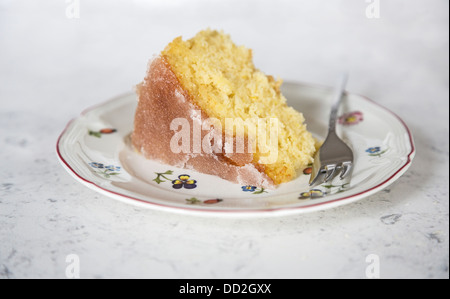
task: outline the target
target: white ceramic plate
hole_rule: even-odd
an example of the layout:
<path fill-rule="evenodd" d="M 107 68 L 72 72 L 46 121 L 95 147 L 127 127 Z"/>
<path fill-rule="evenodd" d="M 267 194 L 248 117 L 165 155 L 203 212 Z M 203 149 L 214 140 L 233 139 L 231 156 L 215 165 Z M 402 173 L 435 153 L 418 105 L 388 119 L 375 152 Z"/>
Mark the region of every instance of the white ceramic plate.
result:
<path fill-rule="evenodd" d="M 130 148 L 128 139 L 133 127 L 133 122 L 136 105 L 136 95 L 129 93 L 84 111 L 81 116 L 69 123 L 60 136 L 57 142 L 57 154 L 64 167 L 79 181 L 90 188 L 116 199 L 139 206 L 200 215 L 227 216 L 263 216 L 282 215 L 314 211 L 338 206 L 362 199 L 383 189 L 400 177 L 411 164 L 415 151 L 412 135 L 403 121 L 396 115 L 366 98 L 355 94 L 348 94 L 341 105 L 338 133 L 354 150 L 355 164 L 351 183 L 344 185 L 335 182 L 309 190 L 308 184 L 309 178 L 308 169 L 295 180 L 281 185 L 275 191 L 235 184 L 213 176 L 174 167 L 147 160 Z M 324 138 L 327 132 L 331 90 L 327 88 L 293 83 L 284 83 L 282 90 L 289 104 L 304 114 L 309 130 L 319 138 Z M 178 190 L 172 182 L 180 177 L 185 181 Z M 196 181 L 194 185 L 188 183 L 188 178 Z"/>

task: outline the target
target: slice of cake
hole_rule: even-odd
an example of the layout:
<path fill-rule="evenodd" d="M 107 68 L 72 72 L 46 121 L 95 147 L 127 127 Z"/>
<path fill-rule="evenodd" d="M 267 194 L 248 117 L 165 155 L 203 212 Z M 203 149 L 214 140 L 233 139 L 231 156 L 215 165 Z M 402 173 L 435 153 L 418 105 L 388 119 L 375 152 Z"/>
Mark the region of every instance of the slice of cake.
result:
<path fill-rule="evenodd" d="M 218 176 L 224 179 L 241 184 L 269 188 L 291 180 L 312 161 L 315 150 L 315 141 L 306 128 L 303 115 L 287 105 L 286 100 L 280 91 L 281 81 L 266 75 L 256 69 L 253 63 L 251 50 L 234 44 L 228 35 L 218 31 L 207 30 L 199 32 L 193 39 L 183 41 L 180 36 L 174 40 L 156 57 L 151 60 L 144 81 L 137 86 L 138 102 L 132 136 L 132 145 L 147 158 L 178 167 L 196 170 L 200 172 Z"/>

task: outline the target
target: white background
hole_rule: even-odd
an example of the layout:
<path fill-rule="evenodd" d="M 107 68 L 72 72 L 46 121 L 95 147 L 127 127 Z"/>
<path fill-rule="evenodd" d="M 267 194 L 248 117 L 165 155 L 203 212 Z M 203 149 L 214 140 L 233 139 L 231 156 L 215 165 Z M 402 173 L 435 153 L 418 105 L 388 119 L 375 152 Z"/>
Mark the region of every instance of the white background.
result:
<path fill-rule="evenodd" d="M 448 136 L 449 83 L 448 0 L 380 0 L 380 18 L 367 18 L 366 11 L 369 4 L 363 0 L 267 1 L 226 0 L 160 1 L 79 1 L 79 18 L 72 18 L 70 7 L 74 1 L 0 1 L 0 278 L 64 278 L 69 253 L 79 255 L 81 278 L 365 278 L 366 256 L 373 253 L 380 257 L 380 278 L 448 278 L 449 253 Z M 55 153 L 56 139 L 69 120 L 77 116 L 83 109 L 128 91 L 143 78 L 148 60 L 176 36 L 190 37 L 206 27 L 225 30 L 236 43 L 252 48 L 256 66 L 265 72 L 287 80 L 332 85 L 341 70 L 350 70 L 349 91 L 365 95 L 398 114 L 411 129 L 417 146 L 416 160 L 406 174 L 388 189 L 359 202 L 330 210 L 302 215 L 264 219 L 217 219 L 192 217 L 137 208 L 120 203 L 86 188 L 77 182 L 60 166 Z"/>

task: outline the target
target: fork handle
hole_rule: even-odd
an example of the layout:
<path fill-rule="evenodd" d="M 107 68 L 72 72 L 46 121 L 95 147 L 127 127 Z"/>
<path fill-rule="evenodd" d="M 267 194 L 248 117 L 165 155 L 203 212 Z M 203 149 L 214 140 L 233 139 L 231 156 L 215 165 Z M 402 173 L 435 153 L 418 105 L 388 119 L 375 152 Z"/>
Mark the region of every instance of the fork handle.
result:
<path fill-rule="evenodd" d="M 336 127 L 337 115 L 340 104 L 342 99 L 345 92 L 345 88 L 347 83 L 348 77 L 348 73 L 344 72 L 340 77 L 337 85 L 335 89 L 335 93 L 333 97 L 333 104 L 330 115 L 329 126 L 329 133 L 334 132 L 335 132 Z"/>

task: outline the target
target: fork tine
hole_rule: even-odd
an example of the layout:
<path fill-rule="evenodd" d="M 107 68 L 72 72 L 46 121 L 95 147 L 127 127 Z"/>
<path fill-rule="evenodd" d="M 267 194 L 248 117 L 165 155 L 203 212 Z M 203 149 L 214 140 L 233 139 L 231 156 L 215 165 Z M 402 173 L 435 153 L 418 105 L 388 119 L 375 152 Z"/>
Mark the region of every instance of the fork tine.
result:
<path fill-rule="evenodd" d="M 328 182 L 329 181 L 333 178 L 335 173 L 338 168 L 335 164 L 330 164 L 325 166 L 326 174 L 324 181 L 324 182 Z"/>
<path fill-rule="evenodd" d="M 341 180 L 345 178 L 350 172 L 353 166 L 353 163 L 349 161 L 348 162 L 344 162 L 342 163 L 342 167 L 343 169 L 341 174 L 340 177 Z"/>
<path fill-rule="evenodd" d="M 315 175 L 313 172 L 312 176 L 313 175 L 310 179 L 310 184 L 309 184 L 311 187 L 316 185 L 317 184 L 321 184 L 324 180 L 323 178 L 326 173 L 325 169 L 323 168 L 321 168 Z"/>

